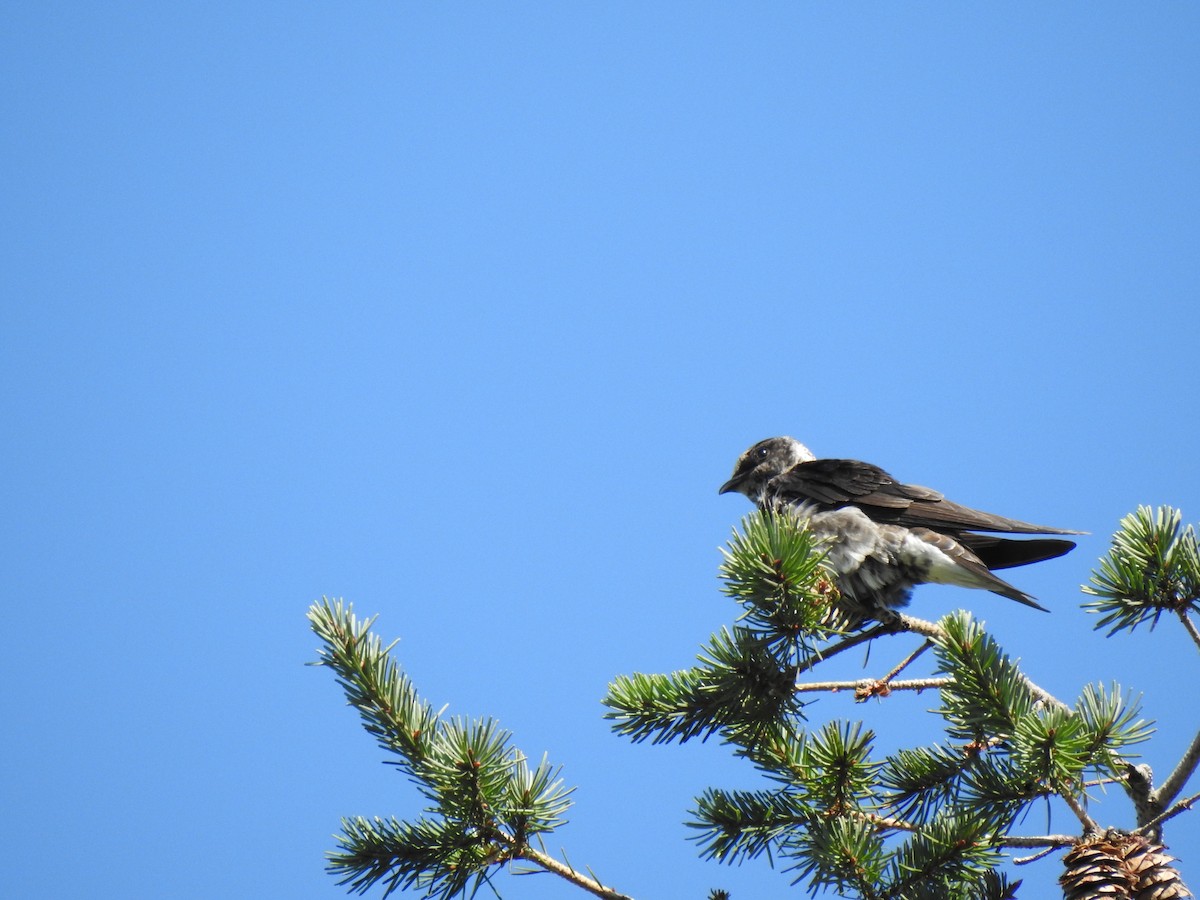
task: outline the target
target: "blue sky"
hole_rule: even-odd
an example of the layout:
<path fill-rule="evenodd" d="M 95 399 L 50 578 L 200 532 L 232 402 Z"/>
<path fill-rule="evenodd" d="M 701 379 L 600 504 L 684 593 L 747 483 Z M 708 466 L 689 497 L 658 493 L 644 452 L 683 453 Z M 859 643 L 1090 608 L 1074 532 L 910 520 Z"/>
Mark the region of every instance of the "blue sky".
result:
<path fill-rule="evenodd" d="M 599 701 L 615 674 L 679 669 L 734 611 L 717 591 L 717 551 L 749 504 L 715 492 L 746 445 L 773 434 L 795 434 L 821 455 L 860 457 L 982 509 L 1092 532 L 1069 557 L 1013 574 L 1053 615 L 951 587 L 919 589 L 912 611 L 930 618 L 967 604 L 1041 685 L 1071 701 L 1085 682 L 1114 679 L 1141 693 L 1161 732 L 1146 754 L 1161 780 L 1194 733 L 1195 651 L 1176 628 L 1106 641 L 1078 608 L 1079 592 L 1120 518 L 1140 504 L 1172 504 L 1198 520 L 1196 371 L 1200 273 L 1200 9 L 1186 4 L 458 4 L 7 3 L 0 12 L 0 252 L 5 288 L 0 314 L 7 645 L 3 661 L 5 895 L 45 897 L 342 897 L 322 861 L 341 815 L 415 815 L 420 799 L 382 760 L 315 656 L 303 613 L 323 593 L 372 615 L 430 701 L 459 715 L 495 715 L 532 757 L 546 752 L 578 790 L 570 824 L 550 844 L 639 900 L 698 897 L 721 885 L 739 899 L 799 896 L 763 862 L 732 870 L 698 860 L 681 822 L 704 787 L 756 784 L 721 746 L 634 747 L 607 731 Z M 930 696 L 859 707 L 840 697 L 821 701 L 813 715 L 867 717 L 885 748 L 911 734 Z M 1200 824 L 1182 817 L 1167 834 L 1193 887 L 1200 882 Z M 579 896 L 547 878 L 501 877 L 505 898 Z M 1031 897 L 1052 890 L 1056 862 L 1023 868 Z M 1105 824 L 1129 825 L 1128 803 L 1113 792 L 1095 810 Z"/>

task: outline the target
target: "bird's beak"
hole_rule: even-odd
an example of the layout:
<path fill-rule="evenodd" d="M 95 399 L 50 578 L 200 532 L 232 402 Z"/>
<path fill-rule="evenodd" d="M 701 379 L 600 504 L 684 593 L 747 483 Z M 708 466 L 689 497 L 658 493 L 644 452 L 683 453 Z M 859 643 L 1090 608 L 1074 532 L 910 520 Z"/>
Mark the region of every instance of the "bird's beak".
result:
<path fill-rule="evenodd" d="M 741 483 L 744 480 L 745 476 L 735 476 L 723 484 L 719 489 L 718 494 L 725 494 L 725 493 L 738 491 Z"/>

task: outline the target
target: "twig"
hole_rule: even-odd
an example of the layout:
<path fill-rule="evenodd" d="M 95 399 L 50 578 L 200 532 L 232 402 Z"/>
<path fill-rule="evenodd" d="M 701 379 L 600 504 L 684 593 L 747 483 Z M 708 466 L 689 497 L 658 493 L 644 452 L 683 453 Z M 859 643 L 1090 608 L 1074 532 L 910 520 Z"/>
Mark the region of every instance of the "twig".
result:
<path fill-rule="evenodd" d="M 999 846 L 1018 848 L 1035 848 L 1042 847 L 1055 848 L 1075 845 L 1081 840 L 1078 836 L 1049 834 L 1037 836 L 1010 836 L 998 838 L 995 843 Z"/>
<path fill-rule="evenodd" d="M 904 630 L 922 634 L 935 641 L 944 639 L 945 633 L 943 629 L 935 623 L 898 613 L 893 613 L 898 627 Z M 1032 681 L 1021 672 L 1022 678 L 1028 688 L 1043 702 L 1065 710 L 1071 709 L 1068 705 Z"/>
<path fill-rule="evenodd" d="M 632 900 L 632 898 L 602 884 L 597 880 L 578 872 L 572 867 L 527 845 L 519 850 L 519 857 L 529 861 L 587 891 L 606 900 Z"/>
<path fill-rule="evenodd" d="M 890 682 L 902 671 L 926 651 L 934 646 L 931 640 L 927 639 L 919 647 L 903 660 L 886 675 L 881 681 L 886 684 Z"/>
<path fill-rule="evenodd" d="M 1175 768 L 1156 791 L 1152 792 L 1150 799 L 1151 803 L 1156 804 L 1158 809 L 1163 809 L 1175 800 L 1200 763 L 1200 733 L 1196 733 L 1189 747 Z"/>
<path fill-rule="evenodd" d="M 1152 835 L 1160 834 L 1161 825 L 1168 820 L 1190 809 L 1200 798 L 1200 794 L 1196 794 L 1177 803 L 1153 819 L 1139 826 L 1134 833 Z"/>
<path fill-rule="evenodd" d="M 943 637 L 945 632 L 935 623 L 899 613 L 893 610 L 883 610 L 878 613 L 878 621 L 876 625 L 815 654 L 813 658 L 800 665 L 797 670 L 799 674 L 836 655 L 879 637 L 892 634 L 917 633 L 931 639 Z M 903 662 L 888 677 L 901 670 L 928 648 L 926 643 Z"/>
<path fill-rule="evenodd" d="M 1014 857 L 1012 861 L 1014 865 L 1023 865 L 1035 862 L 1053 853 L 1058 848 L 1049 847 L 1028 856 L 1018 857 Z"/>
<path fill-rule="evenodd" d="M 1026 856 L 1013 858 L 1014 865 L 1023 865 L 1035 862 L 1053 853 L 1059 848 L 1054 846 L 1043 849 L 1036 853 Z"/>
<path fill-rule="evenodd" d="M 1025 865 L 1039 860 L 1061 848 L 1075 845 L 1079 842 L 1079 838 L 1068 835 L 1046 835 L 1042 836 L 1009 836 L 996 841 L 996 845 L 1013 848 L 1042 848 L 1037 852 L 1028 856 L 1012 858 L 1015 865 Z"/>
<path fill-rule="evenodd" d="M 922 691 L 928 689 L 940 689 L 952 680 L 945 676 L 891 681 L 872 679 L 861 679 L 850 681 L 838 681 L 799 683 L 793 688 L 797 693 L 852 690 L 863 699 L 870 696 L 886 696 L 891 690 L 909 690 Z"/>
<path fill-rule="evenodd" d="M 944 630 L 935 623 L 900 613 L 892 612 L 891 616 L 895 617 L 896 627 L 905 631 L 921 634 L 928 638 L 939 639 L 944 638 L 945 634 Z"/>
<path fill-rule="evenodd" d="M 1194 643 L 1200 648 L 1200 632 L 1187 613 L 1187 605 L 1178 609 L 1177 613 L 1185 629 L 1191 637 Z"/>
<path fill-rule="evenodd" d="M 903 820 L 891 818 L 872 813 L 858 812 L 857 815 L 863 820 L 881 829 L 893 830 L 914 833 L 919 831 L 919 826 Z"/>
<path fill-rule="evenodd" d="M 1021 672 L 1021 676 L 1026 685 L 1040 700 L 1048 705 L 1055 706 L 1061 710 L 1066 711 L 1070 711 L 1071 707 L 1067 704 L 1033 682 Z"/>
<path fill-rule="evenodd" d="M 1080 821 L 1084 828 L 1085 833 L 1089 834 L 1098 832 L 1100 828 L 1078 801 L 1070 792 L 1065 790 L 1057 793 L 1065 801 L 1067 805 Z"/>
<path fill-rule="evenodd" d="M 881 623 L 865 631 L 844 640 L 825 650 L 820 651 L 797 667 L 796 674 L 800 674 L 811 669 L 820 663 L 834 656 L 874 639 L 876 637 L 895 632 L 895 627 L 890 623 Z"/>

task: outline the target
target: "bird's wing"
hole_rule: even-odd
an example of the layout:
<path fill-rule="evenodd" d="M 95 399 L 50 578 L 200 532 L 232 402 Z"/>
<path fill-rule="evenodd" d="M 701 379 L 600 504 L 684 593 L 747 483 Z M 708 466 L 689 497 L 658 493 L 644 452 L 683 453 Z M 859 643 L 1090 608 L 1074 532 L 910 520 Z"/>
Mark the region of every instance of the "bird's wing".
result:
<path fill-rule="evenodd" d="M 935 502 L 942 500 L 942 494 L 923 487 L 902 484 L 879 467 L 855 460 L 843 459 L 820 459 L 798 464 L 773 479 L 768 487 L 780 498 L 793 502 L 809 502 L 831 509 L 850 504 L 860 506 L 870 515 L 870 508 L 893 510 L 905 510 L 916 500 Z"/>
<path fill-rule="evenodd" d="M 964 532 L 955 534 L 955 540 L 972 551 L 990 570 L 1021 566 L 1060 557 L 1076 546 L 1073 541 L 1051 538 L 1038 538 L 1017 540 L 982 534 Z"/>
<path fill-rule="evenodd" d="M 796 465 L 772 480 L 769 486 L 772 492 L 782 500 L 795 503 L 812 503 L 825 510 L 853 504 L 874 521 L 913 528 L 922 527 L 946 533 L 956 533 L 968 530 L 1005 533 L 1064 534 L 1079 533 L 1020 521 L 987 513 L 946 500 L 941 493 L 925 487 L 901 483 L 879 467 L 855 460 L 837 459 L 820 459 Z"/>

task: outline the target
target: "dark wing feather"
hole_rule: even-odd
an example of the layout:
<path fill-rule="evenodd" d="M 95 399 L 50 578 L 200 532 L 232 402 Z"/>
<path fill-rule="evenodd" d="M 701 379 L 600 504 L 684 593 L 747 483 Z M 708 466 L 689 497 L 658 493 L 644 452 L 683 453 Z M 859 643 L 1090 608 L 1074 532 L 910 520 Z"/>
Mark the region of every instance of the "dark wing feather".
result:
<path fill-rule="evenodd" d="M 1075 542 L 1050 538 L 1042 539 L 1015 540 L 989 535 L 967 533 L 959 533 L 954 538 L 969 549 L 990 569 L 1000 569 L 1030 564 L 1056 558 L 1065 554 L 1075 547 Z"/>
<path fill-rule="evenodd" d="M 938 501 L 943 496 L 939 493 L 919 486 L 902 484 L 879 467 L 855 460 L 839 459 L 819 459 L 797 465 L 771 480 L 770 487 L 780 498 L 795 502 L 811 502 L 830 509 L 851 504 L 864 507 L 877 507 L 881 509 L 905 509 L 915 500 Z"/>
<path fill-rule="evenodd" d="M 874 521 L 913 528 L 922 527 L 946 533 L 957 533 L 970 530 L 1009 533 L 1052 534 L 1075 534 L 1079 532 L 1048 527 L 990 514 L 946 500 L 941 493 L 925 487 L 900 483 L 879 467 L 855 460 L 839 459 L 819 459 L 796 465 L 772 479 L 768 488 L 780 499 L 795 503 L 813 503 L 824 509 L 833 509 L 849 505 L 857 506 Z"/>
<path fill-rule="evenodd" d="M 939 531 L 956 534 L 969 530 L 991 532 L 1031 534 L 1079 534 L 1079 532 L 1035 524 L 987 513 L 946 500 L 930 501 L 917 500 L 893 516 L 885 515 L 874 517 L 877 521 L 893 523 L 909 527 L 928 527 Z M 870 516 L 870 511 L 864 510 Z"/>

